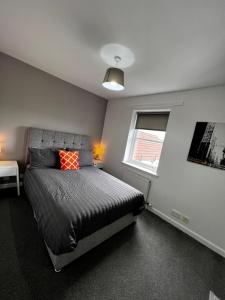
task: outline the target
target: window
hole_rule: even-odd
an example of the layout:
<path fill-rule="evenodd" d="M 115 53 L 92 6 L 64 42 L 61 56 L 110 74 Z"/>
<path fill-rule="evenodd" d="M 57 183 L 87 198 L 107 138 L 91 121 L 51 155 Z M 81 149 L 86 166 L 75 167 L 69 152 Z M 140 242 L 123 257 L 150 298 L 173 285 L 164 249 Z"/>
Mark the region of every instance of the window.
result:
<path fill-rule="evenodd" d="M 124 162 L 132 165 L 138 168 L 143 169 L 152 173 L 156 174 L 157 170 L 166 133 L 166 129 L 169 115 L 169 112 L 136 112 L 134 117 L 133 124 L 130 131 L 128 141 L 125 155 Z"/>

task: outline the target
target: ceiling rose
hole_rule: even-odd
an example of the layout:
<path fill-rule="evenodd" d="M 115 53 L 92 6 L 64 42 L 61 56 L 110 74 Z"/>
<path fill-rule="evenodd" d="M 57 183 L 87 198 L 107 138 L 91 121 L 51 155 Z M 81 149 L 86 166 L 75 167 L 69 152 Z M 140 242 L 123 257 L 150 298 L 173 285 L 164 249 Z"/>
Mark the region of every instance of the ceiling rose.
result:
<path fill-rule="evenodd" d="M 135 61 L 135 57 L 131 50 L 128 48 L 122 45 L 114 43 L 110 43 L 103 46 L 100 51 L 101 58 L 102 58 L 104 62 L 110 66 L 114 66 L 115 64 L 115 56 L 117 56 L 121 58 L 120 65 L 119 63 L 120 68 L 126 68 L 132 65 Z"/>

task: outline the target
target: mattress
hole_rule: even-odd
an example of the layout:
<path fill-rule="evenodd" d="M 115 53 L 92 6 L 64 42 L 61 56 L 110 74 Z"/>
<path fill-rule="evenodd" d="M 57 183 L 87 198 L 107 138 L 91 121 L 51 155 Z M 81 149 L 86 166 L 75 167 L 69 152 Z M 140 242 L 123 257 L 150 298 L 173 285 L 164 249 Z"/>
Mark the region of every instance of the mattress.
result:
<path fill-rule="evenodd" d="M 25 189 L 35 214 L 39 230 L 48 246 L 55 255 L 66 253 L 74 250 L 81 239 L 89 235 L 129 213 L 138 214 L 144 209 L 144 198 L 142 193 L 125 183 L 107 173 L 92 166 L 88 166 L 76 171 L 71 170 L 63 171 L 56 169 L 27 169 L 25 173 L 24 184 Z"/>

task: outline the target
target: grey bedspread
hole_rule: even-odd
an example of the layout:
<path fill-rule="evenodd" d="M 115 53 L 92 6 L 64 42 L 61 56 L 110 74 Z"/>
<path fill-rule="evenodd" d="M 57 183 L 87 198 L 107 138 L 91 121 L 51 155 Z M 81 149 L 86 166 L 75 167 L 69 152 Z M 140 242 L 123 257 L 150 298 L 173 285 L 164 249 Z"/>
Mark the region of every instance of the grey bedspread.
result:
<path fill-rule="evenodd" d="M 72 251 L 76 248 L 78 241 L 84 237 L 89 235 L 102 227 L 107 225 L 130 212 L 137 214 L 143 209 L 144 202 L 144 198 L 142 193 L 116 178 L 94 167 L 89 166 L 83 168 L 78 171 L 63 171 L 56 169 L 27 169 L 25 173 L 24 184 L 26 192 L 36 216 L 38 227 L 45 241 L 54 254 L 58 255 L 64 253 Z"/>

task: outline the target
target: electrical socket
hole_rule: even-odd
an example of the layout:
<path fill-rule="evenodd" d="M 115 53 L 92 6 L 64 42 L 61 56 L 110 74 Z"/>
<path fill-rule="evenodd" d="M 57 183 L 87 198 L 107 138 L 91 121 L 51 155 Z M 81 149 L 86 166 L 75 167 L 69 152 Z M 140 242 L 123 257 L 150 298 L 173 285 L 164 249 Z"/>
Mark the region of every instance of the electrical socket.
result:
<path fill-rule="evenodd" d="M 178 211 L 174 209 L 171 210 L 171 215 L 177 219 L 179 219 L 180 221 L 181 217 L 181 213 Z"/>
<path fill-rule="evenodd" d="M 189 218 L 186 216 L 184 214 L 181 218 L 181 220 L 184 224 L 188 224 L 189 222 Z"/>
<path fill-rule="evenodd" d="M 182 215 L 182 213 L 174 209 L 171 210 L 171 215 L 175 218 L 182 222 L 182 223 L 187 224 L 189 223 L 189 217 L 185 215 Z"/>

